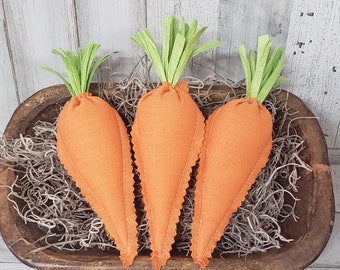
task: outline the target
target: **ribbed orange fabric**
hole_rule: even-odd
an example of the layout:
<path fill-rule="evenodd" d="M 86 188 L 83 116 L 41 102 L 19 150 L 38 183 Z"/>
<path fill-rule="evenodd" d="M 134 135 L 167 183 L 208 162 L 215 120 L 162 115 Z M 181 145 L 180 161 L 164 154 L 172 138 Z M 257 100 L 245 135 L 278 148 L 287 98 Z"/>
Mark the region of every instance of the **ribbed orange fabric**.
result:
<path fill-rule="evenodd" d="M 195 194 L 195 201 L 191 251 L 194 261 L 204 268 L 208 263 L 217 242 L 221 237 L 232 215 L 241 204 L 262 168 L 266 165 L 272 146 L 272 116 L 265 107 L 254 99 L 237 99 L 229 102 L 212 113 L 206 122 L 206 131 L 200 156 L 200 161 Z"/>
<path fill-rule="evenodd" d="M 137 240 L 136 217 L 134 205 L 132 162 L 128 135 L 125 125 L 117 112 L 101 98 L 86 93 L 72 98 L 63 108 L 58 118 L 57 131 L 57 152 L 61 162 L 83 194 L 90 205 L 102 220 L 109 236 L 114 240 L 119 251 L 122 264 L 126 266 L 132 264 L 137 252 L 138 245 Z"/>
<path fill-rule="evenodd" d="M 190 95 L 188 87 L 186 82 L 182 82 L 173 88 L 170 83 L 164 83 L 158 88 L 149 92 L 141 98 L 138 104 L 136 116 L 132 129 L 132 139 L 136 162 L 140 175 L 143 196 L 148 222 L 152 253 L 151 256 L 154 269 L 158 269 L 165 264 L 170 255 L 171 245 L 173 244 L 176 231 L 176 224 L 179 219 L 180 212 L 192 170 L 198 158 L 204 134 L 204 117 Z"/>

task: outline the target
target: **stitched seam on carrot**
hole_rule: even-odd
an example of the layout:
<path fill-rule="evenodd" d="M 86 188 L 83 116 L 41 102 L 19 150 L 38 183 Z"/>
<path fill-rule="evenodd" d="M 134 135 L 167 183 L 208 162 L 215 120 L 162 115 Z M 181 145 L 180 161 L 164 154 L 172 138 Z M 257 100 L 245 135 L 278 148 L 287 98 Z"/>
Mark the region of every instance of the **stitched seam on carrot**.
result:
<path fill-rule="evenodd" d="M 230 208 L 229 209 L 234 205 L 235 201 L 239 200 L 241 196 L 244 192 L 245 187 L 248 186 L 251 179 L 248 178 L 253 174 L 253 173 L 259 162 L 265 153 L 266 149 L 267 151 L 268 146 L 271 142 L 270 140 L 265 146 L 262 151 L 255 164 L 254 165 L 252 170 L 247 178 L 247 180 L 242 187 L 242 188 L 238 194 L 233 201 Z M 207 254 L 206 253 L 212 242 L 215 237 L 219 227 L 220 227 L 224 220 L 228 213 L 229 215 L 230 211 L 228 210 L 225 215 L 224 217 L 218 225 L 206 248 L 203 254 Z M 207 255 L 211 257 L 210 253 Z"/>
<path fill-rule="evenodd" d="M 195 142 L 199 120 L 199 114 L 197 110 L 196 111 L 196 122 L 195 129 L 193 134 L 193 138 L 191 143 L 189 152 L 187 156 L 186 162 L 181 175 L 181 179 L 176 192 L 175 198 L 176 198 L 180 190 L 181 183 L 182 183 L 185 176 L 186 175 L 184 175 L 187 170 L 188 162 L 189 164 L 189 159 L 191 155 L 193 148 L 193 146 Z M 169 237 L 168 233 L 170 225 L 170 223 L 169 221 L 166 233 L 166 237 L 164 242 L 163 245 L 161 256 L 159 256 L 159 259 L 163 257 L 164 255 L 165 250 L 165 246 L 167 242 Z M 172 218 L 174 213 L 174 209 L 175 199 L 172 205 L 171 208 L 170 221 Z"/>
<path fill-rule="evenodd" d="M 126 193 L 126 184 L 124 180 L 125 180 L 125 172 L 124 168 L 125 164 L 124 162 L 125 158 L 124 154 L 124 147 L 123 142 L 122 129 L 120 124 L 120 120 L 118 117 L 117 112 L 114 113 L 118 126 L 122 152 L 122 162 L 123 184 L 123 191 L 124 205 L 125 223 L 126 221 L 127 231 L 128 249 L 128 253 L 129 255 L 131 251 L 130 244 L 130 235 L 128 223 L 127 213 L 126 198 L 127 198 Z"/>
<path fill-rule="evenodd" d="M 91 189 L 86 182 L 79 172 L 73 164 L 73 162 L 67 150 L 64 146 L 63 142 L 60 136 L 58 136 L 58 139 L 61 144 L 62 147 L 65 152 L 67 157 L 73 168 L 77 174 L 80 178 L 82 182 L 89 192 L 103 209 L 107 212 L 104 206 L 102 205 L 101 200 L 99 200 L 97 196 L 93 193 Z M 116 231 L 109 216 L 107 215 L 105 215 L 105 219 L 106 218 L 109 220 L 110 224 L 109 223 L 111 230 L 112 228 L 114 232 Z M 119 238 L 116 232 L 115 239 L 116 241 L 116 238 Z"/>
<path fill-rule="evenodd" d="M 247 187 L 251 179 L 249 179 L 249 176 L 253 174 L 254 171 L 257 166 L 257 165 L 263 156 L 268 146 L 268 142 L 261 153 L 261 154 L 257 160 L 257 161 L 253 167 L 253 169 L 249 175 L 246 182 L 245 183 L 240 191 L 237 196 L 232 203 L 230 208 L 229 209 L 234 205 L 235 201 L 239 200 L 241 196 L 242 192 L 243 194 L 245 190 L 246 185 Z M 211 244 L 217 233 L 218 229 L 223 222 L 225 218 L 230 212 L 229 210 L 228 210 L 225 215 L 223 219 L 222 219 L 210 240 L 206 249 L 205 248 L 204 254 L 207 252 L 208 248 Z"/>
<path fill-rule="evenodd" d="M 197 256 L 199 253 L 199 245 L 198 245 L 200 238 L 200 233 L 202 224 L 203 214 L 204 190 L 205 183 L 204 183 L 203 179 L 205 179 L 206 173 L 205 167 L 206 165 L 206 159 L 204 165 L 203 163 L 203 168 L 204 174 L 202 180 L 202 189 L 201 204 L 201 208 L 200 219 L 199 223 L 198 234 L 196 243 L 197 243 L 196 250 Z M 206 158 L 207 156 L 207 155 L 209 147 L 209 143 L 212 132 L 213 127 L 215 123 L 215 121 L 217 117 L 220 113 L 222 111 L 220 107 L 214 116 L 212 123 L 209 130 L 208 136 L 206 139 L 208 143 L 205 153 Z M 200 257 L 199 259 L 201 259 Z"/>
<path fill-rule="evenodd" d="M 149 197 L 147 189 L 146 190 L 147 184 L 147 179 L 148 179 L 146 171 L 143 165 L 143 160 L 140 156 L 137 150 L 138 149 L 140 149 L 139 145 L 138 140 L 133 140 L 133 143 L 136 149 L 135 150 L 135 156 L 138 169 L 140 172 L 140 174 L 142 189 L 143 198 L 145 206 L 145 210 L 150 213 L 150 218 L 148 221 L 149 226 L 149 230 L 151 231 L 153 226 L 150 226 L 150 221 L 154 219 L 152 207 L 149 203 L 146 202 L 150 201 L 148 199 Z M 139 130 L 138 121 L 136 121 L 136 130 L 137 136 L 131 136 L 138 138 L 139 136 Z M 152 242 L 151 239 L 153 234 L 150 233 L 150 243 L 152 246 Z M 142 179 L 141 175 L 145 176 L 143 182 Z M 148 213 L 146 217 L 148 220 Z"/>

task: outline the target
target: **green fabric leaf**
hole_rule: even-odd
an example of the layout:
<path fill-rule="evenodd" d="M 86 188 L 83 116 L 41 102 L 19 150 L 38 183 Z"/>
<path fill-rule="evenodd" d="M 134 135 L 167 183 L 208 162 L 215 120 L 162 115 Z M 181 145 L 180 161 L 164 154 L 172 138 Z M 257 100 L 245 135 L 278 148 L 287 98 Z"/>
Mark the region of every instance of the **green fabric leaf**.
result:
<path fill-rule="evenodd" d="M 198 24 L 197 20 L 193 20 L 190 26 L 187 34 L 187 38 L 189 39 L 193 36 L 197 29 Z"/>
<path fill-rule="evenodd" d="M 94 61 L 95 56 L 100 46 L 101 45 L 91 42 L 90 41 L 85 49 L 78 49 L 77 55 L 70 51 L 66 51 L 62 49 L 53 49 L 51 52 L 61 57 L 67 74 L 68 80 L 59 73 L 53 69 L 47 66 L 42 66 L 42 68 L 46 70 L 51 72 L 59 77 L 63 82 L 69 91 L 72 96 L 76 96 L 82 93 L 88 92 L 90 85 L 92 79 L 95 72 L 99 66 L 104 61 L 111 55 L 107 54 L 101 57 L 96 61 Z"/>
<path fill-rule="evenodd" d="M 147 29 L 144 30 L 135 34 L 131 36 L 131 39 L 137 43 L 145 52 L 153 63 L 155 70 L 157 74 L 162 81 L 162 82 L 166 81 L 166 77 L 161 58 L 158 52 L 158 50 L 155 42 L 153 38 Z"/>
<path fill-rule="evenodd" d="M 170 47 L 170 41 L 172 37 L 172 31 L 171 22 L 164 22 L 167 20 L 171 20 L 171 17 L 168 17 L 163 19 L 163 40 L 167 42 L 163 42 L 163 46 L 162 51 L 163 52 L 162 57 L 162 63 L 165 71 L 166 69 L 167 71 L 168 67 L 169 59 L 171 54 Z"/>
<path fill-rule="evenodd" d="M 80 66 L 81 84 L 81 89 L 82 93 L 87 91 L 89 87 L 89 82 L 88 84 L 89 79 L 91 79 L 92 80 L 93 75 L 89 78 L 91 73 L 91 66 L 95 57 L 96 53 L 100 46 L 99 44 L 94 44 L 90 42 L 87 47 L 86 50 L 80 50 L 80 57 L 77 59 L 81 59 L 81 61 L 79 61 Z M 96 70 L 99 66 L 98 64 Z"/>
<path fill-rule="evenodd" d="M 68 81 L 59 73 L 50 67 L 45 65 L 42 65 L 41 67 L 46 70 L 58 76 L 63 82 L 69 91 L 72 96 L 75 96 L 75 92 L 74 92 L 72 87 Z"/>
<path fill-rule="evenodd" d="M 203 27 L 197 31 L 197 21 L 193 20 L 189 27 L 182 17 L 181 23 L 181 27 L 179 27 L 179 20 L 171 16 L 164 18 L 163 21 L 163 34 L 162 57 L 161 57 L 154 40 L 146 29 L 132 35 L 131 39 L 137 43 L 145 52 L 148 56 L 153 64 L 155 70 L 162 82 L 168 82 L 175 86 L 180 79 L 184 71 L 189 60 L 196 55 L 208 49 L 219 47 L 219 41 L 208 42 L 202 45 L 197 48 L 196 45 L 200 37 L 207 27 Z"/>
<path fill-rule="evenodd" d="M 249 51 L 248 60 L 245 47 L 243 45 L 239 46 L 239 54 L 244 70 L 246 81 L 246 98 L 256 98 L 259 102 L 263 102 L 270 92 L 273 89 L 285 80 L 281 75 L 281 73 L 284 67 L 284 54 L 282 48 L 275 48 L 270 57 L 272 42 L 268 35 L 263 36 L 258 37 L 257 52 L 255 58 L 255 52 L 252 50 Z"/>
<path fill-rule="evenodd" d="M 270 92 L 279 81 L 278 80 L 282 71 L 284 67 L 284 54 L 282 54 L 282 55 L 274 69 L 271 74 L 266 81 L 265 81 L 257 98 L 260 102 L 263 102 Z"/>
<path fill-rule="evenodd" d="M 250 67 L 251 75 L 251 79 L 252 79 L 255 73 L 256 66 L 255 61 L 255 54 L 254 50 L 250 50 L 249 53 L 249 59 Z"/>
<path fill-rule="evenodd" d="M 277 79 L 273 87 L 273 89 L 277 88 L 279 85 L 287 81 L 287 79 L 282 76 L 281 76 L 278 78 Z"/>
<path fill-rule="evenodd" d="M 181 58 L 183 50 L 185 46 L 185 38 L 181 35 L 179 34 L 178 33 L 174 43 L 173 49 L 170 60 L 169 59 L 168 68 L 167 81 L 172 81 L 173 79 L 173 77 L 178 67 L 179 62 Z"/>
<path fill-rule="evenodd" d="M 263 79 L 263 81 L 266 81 L 273 71 L 278 64 L 278 63 L 283 52 L 282 48 L 276 47 L 278 48 L 275 48 L 272 54 L 272 55 L 266 65 L 265 72 L 264 71 L 265 76 Z"/>
<path fill-rule="evenodd" d="M 186 35 L 187 25 L 184 20 L 184 17 L 181 17 L 181 30 L 180 30 L 182 37 L 185 37 Z"/>
<path fill-rule="evenodd" d="M 258 38 L 258 48 L 255 72 L 251 80 L 251 87 L 250 92 L 249 94 L 250 98 L 256 98 L 260 90 L 260 89 L 264 75 L 264 72 L 271 47 L 271 41 L 267 35 Z"/>
<path fill-rule="evenodd" d="M 194 49 L 194 50 L 191 57 L 193 57 L 201 53 L 210 49 L 212 49 L 217 47 L 221 44 L 218 41 L 214 40 L 212 41 L 210 41 L 205 43 Z"/>
<path fill-rule="evenodd" d="M 85 92 L 88 92 L 90 85 L 92 81 L 93 75 L 94 77 L 95 72 L 103 62 L 109 58 L 111 56 L 108 54 L 101 56 L 94 64 L 91 70 L 89 70 L 89 71 L 86 84 L 85 87 Z"/>
<path fill-rule="evenodd" d="M 238 50 L 242 65 L 244 70 L 246 83 L 246 98 L 250 98 L 250 94 L 249 96 L 250 91 L 247 90 L 251 88 L 252 72 L 250 63 L 247 57 L 246 49 L 244 45 L 240 45 L 239 47 L 238 45 Z"/>

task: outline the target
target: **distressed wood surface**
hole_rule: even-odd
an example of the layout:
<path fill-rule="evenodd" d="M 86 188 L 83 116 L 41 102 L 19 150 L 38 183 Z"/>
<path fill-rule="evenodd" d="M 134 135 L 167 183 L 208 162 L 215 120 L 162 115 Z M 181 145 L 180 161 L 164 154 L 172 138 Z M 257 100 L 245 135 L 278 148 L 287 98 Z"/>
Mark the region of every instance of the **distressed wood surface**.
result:
<path fill-rule="evenodd" d="M 335 197 L 335 210 L 336 210 L 334 226 L 332 234 L 330 239 L 325 248 L 317 260 L 311 265 L 306 270 L 331 270 L 340 269 L 340 205 L 340 165 L 331 163 L 331 168 L 333 184 L 334 191 Z M 21 263 L 20 263 L 8 249 L 6 245 L 3 241 L 0 234 L 0 269 L 9 270 L 15 269 L 18 270 L 25 270 L 32 269 Z M 329 151 L 330 160 L 335 160 L 335 156 L 336 157 L 340 155 L 340 149 L 336 150 Z M 197 269 L 194 266 L 193 269 Z"/>
<path fill-rule="evenodd" d="M 103 1 L 89 0 L 77 0 L 76 5 L 77 23 L 80 46 L 86 46 L 89 40 L 100 43 L 101 47 L 98 54 L 109 53 L 114 52 L 110 60 L 105 62 L 101 67 L 103 71 L 102 73 L 107 79 L 110 72 L 116 73 L 115 80 L 125 79 L 138 61 L 138 54 L 136 54 L 137 47 L 130 39 L 130 35 L 146 27 L 145 16 L 143 12 L 145 9 L 144 1 L 128 0 Z"/>
<path fill-rule="evenodd" d="M 6 23 L 8 31 L 8 41 L 12 54 L 13 69 L 15 73 L 15 81 L 17 86 L 19 101 L 21 102 L 38 90 L 48 85 L 59 83 L 59 80 L 53 75 L 41 69 L 42 64 L 50 65 L 60 70 L 62 69 L 62 65 L 61 60 L 51 54 L 51 49 L 61 47 L 75 50 L 78 46 L 77 29 L 75 23 L 75 8 L 72 1 L 65 0 L 53 1 L 55 0 L 23 1 L 17 1 L 3 0 L 3 9 L 6 19 Z M 6 105 L 6 101 L 1 101 L 2 106 Z"/>
<path fill-rule="evenodd" d="M 338 213 L 340 213 L 340 164 L 338 163 L 339 164 L 332 165 L 332 171 L 334 195 L 335 203 L 335 211 Z M 338 150 L 338 155 L 340 154 L 340 150 Z M 340 244 L 340 241 L 339 242 Z M 339 257 L 340 259 L 340 256 Z"/>
<path fill-rule="evenodd" d="M 318 268 L 333 268 L 340 269 L 340 255 L 339 257 L 340 251 L 340 214 L 338 211 L 335 216 L 335 221 L 332 236 L 329 241 L 327 245 L 320 256 L 319 257 L 308 269 L 313 270 L 311 269 Z"/>
<path fill-rule="evenodd" d="M 203 53 L 190 62 L 185 74 L 203 78 L 214 71 L 227 78 L 237 81 L 244 77 L 237 51 L 238 44 L 244 44 L 249 48 L 255 48 L 257 35 L 270 34 L 276 46 L 283 46 L 286 50 L 286 67 L 285 74 L 288 80 L 284 87 L 301 97 L 319 118 L 330 148 L 340 148 L 339 126 L 340 122 L 340 95 L 339 86 L 340 54 L 338 48 L 340 41 L 339 29 L 340 15 L 340 2 L 336 0 L 284 0 L 274 2 L 270 0 L 203 0 L 199 1 L 189 0 L 171 0 L 167 1 L 149 0 L 61 0 L 57 1 L 51 0 L 18 1 L 2 0 L 0 7 L 0 50 L 1 61 L 0 78 L 3 84 L 0 94 L 0 132 L 2 132 L 16 106 L 29 96 L 40 89 L 60 82 L 57 77 L 39 68 L 43 63 L 63 71 L 62 63 L 59 58 L 51 54 L 51 49 L 60 47 L 74 50 L 79 46 L 83 46 L 91 39 L 102 44 L 101 52 L 116 52 L 101 68 L 106 79 L 110 71 L 115 73 L 115 81 L 126 77 L 143 53 L 130 39 L 130 35 L 147 26 L 157 41 L 161 38 L 161 19 L 171 13 L 178 17 L 182 16 L 189 21 L 195 17 L 201 26 L 209 26 L 202 38 L 201 42 L 215 38 L 221 42 L 221 48 Z"/>
<path fill-rule="evenodd" d="M 244 78 L 242 67 L 236 47 L 243 43 L 247 48 L 256 48 L 257 38 L 260 35 L 268 34 L 272 37 L 274 45 L 285 48 L 289 29 L 289 24 L 293 0 L 272 1 L 270 0 L 253 1 L 243 0 L 219 0 L 218 35 L 218 39 L 221 43 L 221 47 L 217 51 L 216 71 L 226 77 L 236 81 L 240 80 Z"/>
<path fill-rule="evenodd" d="M 1 1 L 0 4 L 0 65 L 0 80 L 3 84 L 0 90 L 0 134 L 4 129 L 7 122 L 10 118 L 13 112 L 19 104 L 18 95 L 16 84 L 14 77 L 13 68 L 11 61 L 11 55 L 10 46 L 7 41 L 6 37 L 8 32 L 7 31 L 7 25 L 5 15 L 3 11 L 3 6 Z"/>
<path fill-rule="evenodd" d="M 217 38 L 218 19 L 217 15 L 219 11 L 219 0 L 188 1 L 174 0 L 172 1 L 148 1 L 147 10 L 147 27 L 157 40 L 161 40 L 162 36 L 162 28 L 159 26 L 162 25 L 162 19 L 170 14 L 175 14 L 173 15 L 179 18 L 182 16 L 190 23 L 195 18 L 199 23 L 198 28 L 204 26 L 208 26 L 200 40 L 201 43 L 211 40 L 216 40 Z M 184 75 L 194 75 L 202 79 L 214 70 L 216 60 L 215 58 L 216 50 L 210 50 L 203 53 L 194 58 L 189 64 Z M 206 10 L 209 12 L 201 12 Z"/>
<path fill-rule="evenodd" d="M 300 96 L 318 117 L 326 137 L 327 143 L 330 148 L 340 148 L 340 136 L 339 132 L 340 118 L 340 53 L 339 49 L 340 39 L 340 1 L 296 0 L 293 7 L 291 17 L 286 49 L 286 64 L 285 73 L 288 80 L 285 88 Z"/>

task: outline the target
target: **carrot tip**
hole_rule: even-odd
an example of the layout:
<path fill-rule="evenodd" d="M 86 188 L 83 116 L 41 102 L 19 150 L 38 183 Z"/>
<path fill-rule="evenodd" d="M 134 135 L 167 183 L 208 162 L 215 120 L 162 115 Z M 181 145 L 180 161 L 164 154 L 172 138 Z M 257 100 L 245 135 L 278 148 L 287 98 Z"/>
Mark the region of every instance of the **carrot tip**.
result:
<path fill-rule="evenodd" d="M 156 260 L 158 259 L 152 261 L 153 266 L 153 270 L 160 270 L 163 265 L 160 260 Z"/>
<path fill-rule="evenodd" d="M 194 263 L 198 264 L 200 267 L 200 269 L 205 269 L 206 267 L 209 263 L 209 261 L 207 257 L 203 258 L 192 258 L 194 259 Z"/>
<path fill-rule="evenodd" d="M 121 254 L 119 257 L 121 261 L 124 268 L 125 268 L 133 264 L 133 262 L 136 256 L 135 254 L 130 253 L 128 254 Z"/>
<path fill-rule="evenodd" d="M 154 270 L 158 270 L 161 269 L 162 266 L 165 266 L 168 258 L 165 256 L 160 256 L 158 255 L 159 253 L 155 251 L 153 251 L 151 255 L 151 257 L 153 268 Z"/>

